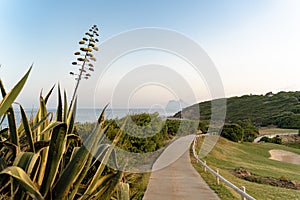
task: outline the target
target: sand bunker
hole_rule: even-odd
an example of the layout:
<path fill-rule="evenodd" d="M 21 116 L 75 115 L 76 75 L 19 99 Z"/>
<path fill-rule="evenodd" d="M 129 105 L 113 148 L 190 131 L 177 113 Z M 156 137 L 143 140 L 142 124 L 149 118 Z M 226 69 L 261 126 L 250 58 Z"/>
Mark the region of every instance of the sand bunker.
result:
<path fill-rule="evenodd" d="M 269 159 L 275 160 L 283 162 L 291 163 L 292 164 L 296 164 L 300 165 L 300 155 L 295 153 L 283 150 L 270 150 L 269 152 L 271 156 Z"/>

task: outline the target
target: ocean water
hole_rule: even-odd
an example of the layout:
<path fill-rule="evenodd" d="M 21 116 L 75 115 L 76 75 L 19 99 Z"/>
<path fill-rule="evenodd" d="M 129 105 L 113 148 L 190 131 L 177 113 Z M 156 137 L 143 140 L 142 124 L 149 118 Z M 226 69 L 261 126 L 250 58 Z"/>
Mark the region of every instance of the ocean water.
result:
<path fill-rule="evenodd" d="M 108 119 L 122 118 L 128 114 L 150 113 L 154 113 L 157 112 L 163 118 L 165 118 L 173 115 L 177 112 L 166 112 L 166 110 L 157 108 L 153 109 L 143 108 L 135 108 L 127 109 L 119 108 L 117 109 L 107 109 L 105 112 L 105 117 Z M 76 122 L 84 123 L 87 122 L 95 122 L 98 118 L 102 111 L 102 109 L 82 108 L 78 108 L 76 112 Z M 15 108 L 14 111 L 17 124 L 19 124 L 21 120 L 21 116 L 19 108 Z M 32 113 L 34 117 L 37 110 L 35 109 L 25 109 L 27 116 L 29 120 Z M 54 117 L 56 113 L 56 109 L 52 108 L 53 109 L 49 108 L 47 112 L 52 112 Z M 5 120 L 2 123 L 2 128 L 7 127 L 7 119 L 3 119 Z"/>

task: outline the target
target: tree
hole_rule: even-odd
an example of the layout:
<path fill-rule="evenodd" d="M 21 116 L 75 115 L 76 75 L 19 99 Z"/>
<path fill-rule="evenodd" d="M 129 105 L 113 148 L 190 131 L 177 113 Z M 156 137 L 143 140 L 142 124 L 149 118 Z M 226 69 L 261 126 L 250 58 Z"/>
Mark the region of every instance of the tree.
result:
<path fill-rule="evenodd" d="M 240 125 L 236 124 L 225 124 L 222 131 L 221 136 L 235 142 L 239 142 L 243 141 L 244 134 L 244 130 Z"/>

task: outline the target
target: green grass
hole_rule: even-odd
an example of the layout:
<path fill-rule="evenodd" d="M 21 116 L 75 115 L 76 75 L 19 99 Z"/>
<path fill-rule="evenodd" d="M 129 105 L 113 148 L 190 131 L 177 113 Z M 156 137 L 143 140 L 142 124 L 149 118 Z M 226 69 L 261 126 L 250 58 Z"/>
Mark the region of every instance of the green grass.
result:
<path fill-rule="evenodd" d="M 274 134 L 289 133 L 298 133 L 298 129 L 290 129 L 274 128 L 266 128 L 264 127 L 259 129 L 259 133 L 262 135 L 269 134 Z"/>
<path fill-rule="evenodd" d="M 250 172 L 260 176 L 279 178 L 284 176 L 291 180 L 295 180 L 300 181 L 300 166 L 267 159 L 270 157 L 268 151 L 272 149 L 282 149 L 300 154 L 300 149 L 291 148 L 281 145 L 266 143 L 262 144 L 246 143 L 233 143 L 221 137 L 217 144 L 213 150 L 205 159 L 210 167 L 214 169 L 218 168 L 221 175 L 238 187 L 245 186 L 248 194 L 252 195 L 255 199 L 270 199 L 274 200 L 289 199 L 300 199 L 300 191 L 292 190 L 261 184 L 254 183 L 240 179 L 231 174 L 229 171 L 238 167 L 246 167 Z M 236 198 L 241 198 L 237 194 L 226 186 L 222 186 L 221 189 L 216 188 L 218 195 L 223 199 L 227 200 L 231 199 L 230 194 Z M 215 179 L 213 176 L 205 174 L 199 166 L 196 167 L 204 179 L 214 190 Z"/>
<path fill-rule="evenodd" d="M 300 149 L 300 143 L 286 143 L 283 145 L 290 147 Z"/>

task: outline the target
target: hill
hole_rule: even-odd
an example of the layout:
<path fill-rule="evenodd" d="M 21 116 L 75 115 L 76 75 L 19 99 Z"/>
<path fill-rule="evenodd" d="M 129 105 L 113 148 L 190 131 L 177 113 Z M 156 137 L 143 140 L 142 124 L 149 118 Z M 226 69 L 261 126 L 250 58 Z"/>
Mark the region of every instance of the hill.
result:
<path fill-rule="evenodd" d="M 251 120 L 255 126 L 266 126 L 273 125 L 282 128 L 300 128 L 300 92 L 298 91 L 296 92 L 280 92 L 276 94 L 268 93 L 265 95 L 246 95 L 239 97 L 232 97 L 226 99 L 227 103 L 226 122 L 229 123 L 236 123 L 240 120 Z M 182 111 L 187 118 L 194 119 L 198 116 L 195 113 L 196 110 L 200 110 L 200 120 L 210 120 L 211 108 L 211 101 L 205 101 L 207 102 L 198 103 L 186 108 Z M 180 118 L 182 113 L 179 112 L 174 115 L 174 117 Z M 212 101 L 219 101 L 218 99 Z"/>

